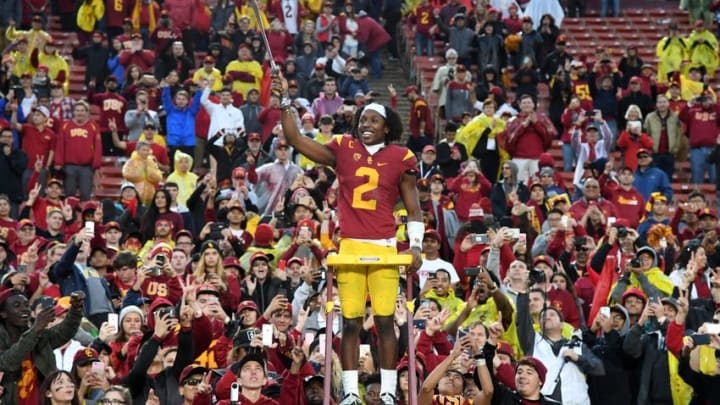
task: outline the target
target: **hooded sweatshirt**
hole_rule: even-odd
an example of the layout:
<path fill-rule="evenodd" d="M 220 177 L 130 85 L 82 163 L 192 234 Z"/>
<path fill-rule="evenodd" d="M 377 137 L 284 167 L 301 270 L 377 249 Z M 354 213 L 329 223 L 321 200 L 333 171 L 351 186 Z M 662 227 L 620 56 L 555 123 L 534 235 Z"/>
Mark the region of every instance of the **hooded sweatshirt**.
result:
<path fill-rule="evenodd" d="M 175 170 L 168 176 L 166 182 L 175 182 L 178 186 L 177 204 L 185 206 L 188 199 L 196 188 L 198 177 L 196 174 L 190 171 L 182 172 L 179 169 L 179 162 L 184 158 L 189 159 L 189 170 L 192 169 L 194 160 L 192 156 L 176 149 L 173 159 L 174 159 L 174 166 Z"/>
<path fill-rule="evenodd" d="M 628 361 L 622 350 L 622 344 L 625 336 L 630 330 L 629 314 L 624 307 L 617 305 L 611 309 L 624 313 L 625 321 L 620 331 L 612 330 L 607 333 L 600 332 L 599 336 L 587 329 L 583 331 L 583 341 L 587 342 L 594 354 L 601 359 L 605 368 L 605 376 L 591 376 L 589 393 L 592 403 L 627 403 L 631 397 L 630 380 L 626 365 Z"/>

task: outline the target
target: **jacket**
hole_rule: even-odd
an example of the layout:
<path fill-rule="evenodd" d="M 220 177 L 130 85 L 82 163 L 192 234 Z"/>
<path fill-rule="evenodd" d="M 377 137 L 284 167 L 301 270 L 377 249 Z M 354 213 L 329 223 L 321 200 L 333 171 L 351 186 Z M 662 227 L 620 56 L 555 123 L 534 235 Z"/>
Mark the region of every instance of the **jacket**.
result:
<path fill-rule="evenodd" d="M 673 404 L 670 387 L 670 376 L 668 370 L 668 352 L 665 346 L 666 324 L 648 333 L 642 325 L 634 325 L 627 334 L 623 343 L 623 352 L 632 358 L 641 359 L 640 372 L 640 381 L 637 400 L 638 405 L 651 404 Z"/>
<path fill-rule="evenodd" d="M 633 185 L 638 192 L 642 195 L 646 202 L 649 198 L 650 194 L 654 192 L 662 192 L 669 201 L 672 201 L 673 191 L 669 180 L 666 174 L 661 170 L 654 167 L 650 167 L 648 168 L 638 168 L 634 174 L 634 181 Z"/>
<path fill-rule="evenodd" d="M 674 155 L 679 152 L 680 144 L 680 137 L 683 136 L 682 131 L 682 125 L 678 115 L 672 111 L 668 111 L 668 115 L 665 120 L 665 127 L 667 132 L 669 153 Z M 647 134 L 650 135 L 653 141 L 653 151 L 657 153 L 660 142 L 660 137 L 663 127 L 663 121 L 660 115 L 657 111 L 654 111 L 645 118 L 644 126 Z"/>
<path fill-rule="evenodd" d="M 24 194 L 21 181 L 23 173 L 28 163 L 28 157 L 22 150 L 18 149 L 12 150 L 9 156 L 5 155 L 0 147 L 0 176 L 3 180 L 0 184 L 0 194 L 6 194 L 14 202 L 22 202 Z"/>
<path fill-rule="evenodd" d="M 86 294 L 86 298 L 84 302 L 84 314 L 91 314 L 90 308 L 92 307 L 91 296 L 88 287 L 87 280 L 82 272 L 75 264 L 75 260 L 79 251 L 79 247 L 73 242 L 71 242 L 59 262 L 55 264 L 49 274 L 50 281 L 60 286 L 60 291 L 62 296 L 67 296 L 76 291 L 81 291 Z M 109 287 L 104 277 L 99 279 L 105 290 L 105 295 L 108 301 L 112 303 Z"/>
<path fill-rule="evenodd" d="M 176 106 L 171 99 L 170 88 L 167 87 L 162 90 L 162 99 L 163 107 L 167 113 L 166 119 L 167 135 L 167 142 L 168 146 L 195 146 L 195 117 L 200 107 L 200 100 L 202 92 L 197 91 L 191 101 L 188 107 L 181 109 Z"/>
<path fill-rule="evenodd" d="M 68 342 L 74 335 L 79 328 L 82 317 L 82 312 L 71 307 L 66 319 L 56 326 L 37 332 L 29 328 L 16 343 L 11 342 L 4 324 L 0 322 L 0 369 L 4 373 L 2 381 L 2 387 L 4 391 L 2 398 L 3 404 L 13 405 L 18 403 L 18 382 L 25 376 L 21 376 L 21 363 L 31 354 L 35 369 L 39 374 L 36 381 L 41 382 L 44 377 L 56 370 L 56 363 L 53 350 Z M 42 393 L 38 394 L 42 397 Z"/>

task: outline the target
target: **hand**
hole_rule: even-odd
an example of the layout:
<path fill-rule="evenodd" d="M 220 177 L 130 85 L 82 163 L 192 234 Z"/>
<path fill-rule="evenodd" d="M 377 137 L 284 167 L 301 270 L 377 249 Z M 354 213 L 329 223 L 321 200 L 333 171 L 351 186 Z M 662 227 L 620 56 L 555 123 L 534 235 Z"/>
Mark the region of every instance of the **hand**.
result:
<path fill-rule="evenodd" d="M 271 74 L 271 93 L 277 97 L 281 99 L 287 96 L 288 83 L 287 82 L 280 71 L 273 70 Z"/>
<path fill-rule="evenodd" d="M 116 332 L 114 325 L 110 325 L 108 322 L 103 322 L 101 326 L 99 331 L 98 338 L 105 343 L 109 343 L 115 340 L 115 336 Z"/>
<path fill-rule="evenodd" d="M 504 328 L 502 322 L 502 318 L 503 316 L 501 310 L 498 313 L 498 320 L 490 325 L 488 328 L 490 332 L 488 339 L 492 344 L 496 345 L 499 340 L 504 332 Z"/>
<path fill-rule="evenodd" d="M 145 405 L 161 405 L 159 397 L 155 394 L 154 389 L 151 388 L 148 393 L 147 399 Z"/>
<path fill-rule="evenodd" d="M 174 326 L 174 320 L 167 315 L 162 318 L 160 318 L 159 314 L 155 313 L 154 315 L 155 321 L 154 336 L 155 336 L 161 339 L 165 339 L 172 329 L 172 326 Z"/>
<path fill-rule="evenodd" d="M 579 358 L 578 354 L 573 349 L 569 348 L 568 348 L 563 351 L 562 356 L 567 359 L 571 361 L 576 362 Z"/>
<path fill-rule="evenodd" d="M 76 310 L 83 310 L 84 304 L 86 297 L 85 293 L 81 291 L 76 291 L 72 293 L 71 294 L 71 307 Z"/>
<path fill-rule="evenodd" d="M 43 159 L 41 156 L 37 156 L 37 158 L 34 163 L 33 168 L 35 172 L 39 172 L 44 168 Z"/>
<path fill-rule="evenodd" d="M 390 97 L 396 97 L 397 93 L 392 83 L 387 86 L 388 91 L 390 95 Z"/>
<path fill-rule="evenodd" d="M 689 300 L 688 296 L 689 294 L 687 289 L 679 289 L 679 295 L 677 299 L 677 303 L 678 309 L 676 319 L 679 317 L 684 321 L 688 313 L 689 309 Z"/>
<path fill-rule="evenodd" d="M 302 365 L 305 360 L 305 354 L 302 347 L 302 343 L 300 338 L 297 339 L 293 338 L 292 340 L 293 346 L 290 357 L 291 357 L 293 363 L 298 365 Z"/>
<path fill-rule="evenodd" d="M 212 387 L 210 385 L 210 378 L 211 374 L 208 372 L 203 376 L 202 381 L 202 382 L 197 385 L 196 392 L 199 394 L 207 394 L 211 392 L 212 391 Z"/>
<path fill-rule="evenodd" d="M 110 118 L 109 120 L 108 118 L 108 129 L 112 132 L 117 132 L 118 127 L 114 118 Z"/>
<path fill-rule="evenodd" d="M 54 306 L 50 306 L 44 308 L 38 313 L 34 322 L 32 326 L 32 331 L 39 332 L 47 328 L 50 322 L 52 322 L 55 318 Z"/>
<path fill-rule="evenodd" d="M 28 203 L 34 203 L 37 199 L 40 193 L 41 187 L 40 185 L 36 183 L 34 187 L 32 188 L 28 194 Z"/>
<path fill-rule="evenodd" d="M 408 249 L 405 253 L 407 254 L 411 254 L 413 258 L 412 257 L 412 262 L 409 269 L 407 269 L 411 272 L 414 272 L 418 270 L 422 265 L 423 260 L 421 254 L 421 250 L 416 248 L 410 248 L 412 249 Z"/>

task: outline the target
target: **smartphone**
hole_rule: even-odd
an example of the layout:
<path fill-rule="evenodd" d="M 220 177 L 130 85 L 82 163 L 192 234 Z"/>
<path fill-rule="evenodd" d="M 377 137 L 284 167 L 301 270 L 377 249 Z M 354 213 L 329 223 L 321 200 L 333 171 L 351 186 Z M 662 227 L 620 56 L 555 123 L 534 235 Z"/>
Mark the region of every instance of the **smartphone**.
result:
<path fill-rule="evenodd" d="M 420 307 L 423 308 L 430 308 L 430 305 L 431 301 L 427 300 L 422 300 L 421 303 Z"/>
<path fill-rule="evenodd" d="M 277 266 L 277 270 L 282 271 L 283 271 L 286 269 L 287 261 L 283 259 L 280 259 Z"/>
<path fill-rule="evenodd" d="M 359 354 L 360 358 L 370 355 L 371 351 L 371 346 L 368 344 L 360 344 L 359 347 Z"/>
<path fill-rule="evenodd" d="M 236 382 L 231 383 L 230 400 L 232 403 L 236 403 L 239 401 L 239 397 L 240 389 L 239 384 Z"/>
<path fill-rule="evenodd" d="M 109 315 L 108 313 L 108 324 L 112 326 L 116 334 L 118 332 L 119 324 L 119 315 L 114 313 L 110 313 Z"/>
<path fill-rule="evenodd" d="M 277 290 L 277 295 L 282 296 L 287 298 L 287 290 L 283 288 L 281 288 Z"/>
<path fill-rule="evenodd" d="M 568 225 L 568 223 L 569 221 L 567 216 L 563 216 L 562 215 L 561 220 L 562 227 L 566 228 Z"/>
<path fill-rule="evenodd" d="M 55 300 L 51 297 L 45 296 L 39 299 L 39 303 L 42 308 L 54 307 L 55 305 Z"/>
<path fill-rule="evenodd" d="M 650 303 L 654 303 L 656 304 L 660 302 L 660 299 L 656 296 L 651 296 L 649 299 Z"/>
<path fill-rule="evenodd" d="M 604 306 L 600 308 L 600 314 L 610 319 L 611 313 L 610 307 L 606 306 Z"/>
<path fill-rule="evenodd" d="M 487 244 L 490 242 L 489 238 L 487 234 L 473 234 L 472 238 L 472 242 L 475 244 Z"/>
<path fill-rule="evenodd" d="M 607 218 L 607 226 L 610 227 L 611 227 L 616 223 L 617 219 L 617 218 L 612 216 Z"/>
<path fill-rule="evenodd" d="M 21 264 L 19 264 L 16 269 L 17 272 L 20 273 L 27 273 L 27 265 Z"/>
<path fill-rule="evenodd" d="M 434 273 L 429 273 L 427 277 L 427 279 L 435 279 L 437 278 L 437 274 L 433 272 Z"/>
<path fill-rule="evenodd" d="M 467 277 L 475 277 L 480 273 L 482 269 L 478 267 L 466 267 L 468 268 L 464 268 L 464 275 Z"/>
<path fill-rule="evenodd" d="M 262 343 L 264 347 L 268 347 L 272 346 L 273 342 L 273 325 L 271 324 L 263 324 L 262 327 Z"/>
<path fill-rule="evenodd" d="M 415 319 L 417 320 L 413 320 L 413 324 L 414 328 L 424 330 L 426 326 L 426 320 L 422 319 Z"/>
<path fill-rule="evenodd" d="M 464 337 L 468 334 L 468 332 L 467 330 L 463 328 L 460 328 L 458 329 L 457 338 L 460 339 Z"/>
<path fill-rule="evenodd" d="M 104 375 L 105 371 L 105 366 L 103 362 L 97 361 L 92 363 L 91 370 L 92 373 L 100 375 Z"/>
<path fill-rule="evenodd" d="M 520 233 L 518 239 L 519 242 L 527 242 L 527 234 L 525 233 Z"/>
<path fill-rule="evenodd" d="M 95 222 L 93 221 L 86 221 L 85 224 L 85 229 L 86 231 L 92 233 L 94 236 L 95 230 Z"/>
<path fill-rule="evenodd" d="M 711 336 L 708 334 L 694 334 L 690 336 L 695 346 L 708 345 L 711 343 Z"/>
<path fill-rule="evenodd" d="M 158 265 L 163 266 L 164 266 L 167 260 L 168 259 L 164 256 L 166 255 L 157 255 L 155 259 Z"/>
<path fill-rule="evenodd" d="M 518 228 L 509 228 L 508 231 L 508 235 L 509 235 L 511 239 L 516 240 L 520 238 L 520 229 Z"/>

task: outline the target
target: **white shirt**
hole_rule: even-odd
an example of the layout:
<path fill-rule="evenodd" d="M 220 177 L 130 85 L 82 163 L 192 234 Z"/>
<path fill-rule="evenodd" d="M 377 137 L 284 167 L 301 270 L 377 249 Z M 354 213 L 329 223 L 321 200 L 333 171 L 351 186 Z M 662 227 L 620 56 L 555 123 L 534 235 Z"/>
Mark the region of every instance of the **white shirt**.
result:
<path fill-rule="evenodd" d="M 298 0 L 282 0 L 281 4 L 284 24 L 286 29 L 290 34 L 294 35 L 299 32 L 298 23 Z"/>
<path fill-rule="evenodd" d="M 206 87 L 203 91 L 201 98 L 201 103 L 210 117 L 210 123 L 208 133 L 208 138 L 213 137 L 216 133 L 222 129 L 244 131 L 244 120 L 242 112 L 237 108 L 231 104 L 224 106 L 222 104 L 214 103 L 209 100 L 210 88 Z M 219 137 L 214 144 L 217 146 L 223 146 L 223 137 Z"/>
<path fill-rule="evenodd" d="M 55 358 L 56 364 L 56 369 L 70 372 L 72 368 L 75 354 L 84 348 L 81 343 L 75 340 L 71 340 L 69 345 L 63 351 L 59 348 L 53 350 Z"/>
<path fill-rule="evenodd" d="M 431 260 L 427 259 L 423 259 L 423 263 L 417 273 L 419 277 L 420 287 L 422 289 L 427 279 L 429 274 L 434 274 L 438 270 L 442 269 L 447 270 L 450 276 L 450 280 L 451 284 L 458 283 L 460 280 L 458 275 L 454 267 L 451 263 L 439 258 Z"/>

